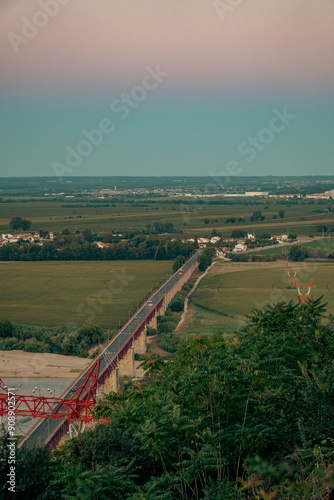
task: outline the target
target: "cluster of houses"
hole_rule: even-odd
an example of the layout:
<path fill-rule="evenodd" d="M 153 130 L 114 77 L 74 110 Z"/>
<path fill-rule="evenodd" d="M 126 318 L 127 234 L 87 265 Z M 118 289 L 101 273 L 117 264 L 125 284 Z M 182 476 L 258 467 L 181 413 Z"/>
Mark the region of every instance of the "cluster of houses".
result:
<path fill-rule="evenodd" d="M 334 190 L 330 190 L 322 193 L 315 193 L 307 195 L 306 194 L 306 198 L 321 199 L 333 199 L 334 197 Z"/>
<path fill-rule="evenodd" d="M 243 238 L 225 238 L 223 243 L 235 244 L 233 249 L 231 246 L 225 247 L 221 247 L 216 245 L 223 239 L 221 237 L 215 236 L 211 238 L 197 238 L 199 248 L 205 248 L 209 243 L 214 244 L 217 246 L 216 252 L 217 256 L 221 256 L 231 251 L 235 253 L 243 252 L 247 251 L 247 241 L 255 241 L 256 239 L 254 235 L 249 233 Z M 286 244 L 289 240 L 289 236 L 285 234 L 277 236 L 273 236 L 270 238 L 274 244 Z M 186 241 L 195 242 L 195 239 L 192 238 Z"/>
<path fill-rule="evenodd" d="M 16 235 L 8 234 L 4 234 L 0 235 L 0 246 L 6 245 L 7 244 L 24 242 L 24 241 L 41 245 L 46 241 L 52 241 L 54 238 L 54 234 L 50 232 L 48 238 L 44 238 L 39 235 L 39 233 L 22 233 L 20 234 L 14 234 Z"/>
<path fill-rule="evenodd" d="M 233 249 L 230 247 L 221 247 L 217 246 L 216 251 L 216 256 L 224 256 L 228 252 L 242 252 L 247 250 L 247 246 L 244 241 L 251 238 L 245 238 L 240 240 L 233 238 L 228 239 L 224 239 L 224 243 L 236 243 Z M 207 238 L 203 237 L 197 238 L 197 241 L 199 248 L 204 248 L 210 243 L 216 245 L 223 239 L 218 236 L 213 236 L 215 237 Z M 195 242 L 195 238 L 191 238 L 187 240 L 181 240 L 184 242 L 186 241 L 191 242 Z M 253 235 L 247 235 L 252 236 Z"/>
<path fill-rule="evenodd" d="M 99 248 L 103 249 L 104 248 L 108 248 L 110 245 L 110 243 L 104 243 L 101 241 L 94 241 L 94 245 L 95 243 Z"/>
<path fill-rule="evenodd" d="M 251 234 L 247 234 L 244 238 L 225 238 L 223 243 L 228 243 L 230 246 L 220 246 L 218 242 L 222 242 L 222 238 L 218 236 L 214 236 L 210 238 L 201 237 L 196 239 L 200 248 L 205 248 L 209 243 L 216 245 L 216 252 L 217 256 L 223 256 L 228 252 L 238 253 L 247 251 L 247 241 L 255 241 L 255 236 Z M 21 234 L 4 234 L 0 235 L 0 247 L 7 244 L 22 242 L 24 241 L 36 244 L 41 246 L 47 241 L 52 241 L 54 238 L 54 234 L 50 232 L 47 238 L 42 237 L 37 233 L 23 233 Z M 271 237 L 273 244 L 286 244 L 289 240 L 289 236 L 285 234 Z M 111 246 L 109 243 L 104 243 L 101 241 L 93 241 L 101 249 Z M 191 239 L 181 241 L 195 242 L 195 238 L 189 238 Z"/>
<path fill-rule="evenodd" d="M 39 233 L 23 233 L 21 234 L 14 234 L 16 235 L 8 234 L 4 234 L 0 235 L 0 247 L 7 244 L 26 242 L 33 243 L 42 246 L 45 242 L 49 241 L 53 241 L 54 237 L 54 233 L 49 233 L 48 237 L 46 238 L 40 236 Z M 111 245 L 108 243 L 104 243 L 100 241 L 93 241 L 99 248 L 106 248 Z"/>

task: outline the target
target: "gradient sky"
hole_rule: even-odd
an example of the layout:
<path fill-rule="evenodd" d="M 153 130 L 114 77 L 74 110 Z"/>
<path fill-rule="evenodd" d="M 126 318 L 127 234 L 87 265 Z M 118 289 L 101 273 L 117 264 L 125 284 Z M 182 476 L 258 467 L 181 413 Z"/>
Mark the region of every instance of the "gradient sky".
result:
<path fill-rule="evenodd" d="M 234 7 L 223 7 L 238 1 L 185 0 L 63 0 L 31 0 L 2 0 L 0 7 L 0 106 L 0 175 L 55 175 L 54 162 L 65 164 L 66 147 L 75 148 L 84 138 L 82 131 L 94 128 L 106 117 L 114 123 L 114 133 L 104 135 L 102 144 L 93 148 L 68 175 L 206 175 L 224 169 L 228 161 L 235 160 L 241 165 L 241 175 L 306 175 L 333 174 L 334 131 L 334 2 L 330 0 L 244 0 Z M 141 84 L 149 66 L 154 69 L 158 64 L 169 75 L 123 120 L 110 107 L 111 103 Z M 251 162 L 237 150 L 240 145 L 269 125 L 275 108 L 281 110 L 285 106 L 294 117 Z M 57 5 L 55 16 L 40 15 L 43 5 Z M 27 39 L 26 20 L 42 23 Z"/>

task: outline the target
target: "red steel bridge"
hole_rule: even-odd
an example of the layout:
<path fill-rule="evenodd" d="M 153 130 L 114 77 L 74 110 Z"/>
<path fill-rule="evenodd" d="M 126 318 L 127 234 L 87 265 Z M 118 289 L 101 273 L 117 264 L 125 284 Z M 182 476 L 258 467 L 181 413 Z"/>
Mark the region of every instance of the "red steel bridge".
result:
<path fill-rule="evenodd" d="M 107 393 L 119 390 L 119 376 L 135 377 L 134 353 L 146 353 L 147 343 L 146 331 L 147 327 L 156 327 L 157 316 L 163 313 L 175 294 L 192 275 L 198 266 L 198 257 L 201 251 L 197 251 L 188 261 L 161 286 L 136 312 L 117 333 L 99 355 L 77 378 L 63 393 L 59 398 L 51 398 L 15 395 L 15 416 L 39 417 L 38 421 L 20 441 L 19 446 L 31 447 L 44 445 L 52 449 L 56 447 L 62 438 L 69 432 L 74 437 L 85 424 L 95 421 L 92 412 L 101 393 Z M 0 381 L 0 416 L 8 415 L 9 407 L 8 390 Z M 97 422 L 105 421 L 109 419 L 102 419 Z"/>

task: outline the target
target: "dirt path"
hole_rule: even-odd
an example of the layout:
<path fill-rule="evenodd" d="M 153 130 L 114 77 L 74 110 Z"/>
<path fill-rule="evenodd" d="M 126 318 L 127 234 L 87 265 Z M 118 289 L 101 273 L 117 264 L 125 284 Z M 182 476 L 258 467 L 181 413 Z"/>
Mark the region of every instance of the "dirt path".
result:
<path fill-rule="evenodd" d="M 186 318 L 188 311 L 188 306 L 189 298 L 194 292 L 202 279 L 212 268 L 218 261 L 213 261 L 212 263 L 200 277 L 195 282 L 193 287 L 187 295 L 184 304 L 184 309 L 179 322 L 176 328 L 175 329 L 177 332 L 182 325 Z"/>
<path fill-rule="evenodd" d="M 212 270 L 214 265 L 218 263 L 223 265 L 217 266 L 214 270 L 214 272 L 223 274 L 233 272 L 243 271 L 251 269 L 256 269 L 270 267 L 284 267 L 284 262 L 245 262 L 239 263 L 237 262 L 225 261 L 222 259 L 212 261 L 214 262 L 207 269 L 196 281 L 193 288 L 188 294 L 185 300 L 184 306 L 184 310 L 175 331 L 179 331 L 179 330 L 186 319 L 189 313 L 188 306 L 190 296 L 194 293 L 201 280 Z"/>

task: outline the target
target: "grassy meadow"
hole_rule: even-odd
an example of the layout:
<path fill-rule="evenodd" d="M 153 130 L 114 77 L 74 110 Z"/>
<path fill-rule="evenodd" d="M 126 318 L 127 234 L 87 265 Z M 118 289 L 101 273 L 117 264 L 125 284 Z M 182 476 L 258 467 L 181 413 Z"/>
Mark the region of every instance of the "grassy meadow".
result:
<path fill-rule="evenodd" d="M 334 237 L 330 238 L 331 237 L 325 237 L 327 238 L 317 239 L 303 243 L 298 243 L 296 244 L 304 247 L 319 248 L 330 250 L 329 251 L 334 253 Z M 286 246 L 279 246 L 265 250 L 258 251 L 254 252 L 248 252 L 261 255 L 268 255 L 285 254 L 283 255 L 289 254 L 290 248 L 291 250 L 292 245 Z"/>
<path fill-rule="evenodd" d="M 52 326 L 74 323 L 78 325 L 87 324 L 94 324 L 111 330 L 115 330 L 128 319 L 129 315 L 134 313 L 137 307 L 159 284 L 165 280 L 172 269 L 172 261 L 90 261 L 86 262 L 16 262 L 0 263 L 0 273 L 2 286 L 0 292 L 0 321 L 7 319 L 16 323 Z"/>
<path fill-rule="evenodd" d="M 298 301 L 298 293 L 296 289 L 291 289 L 286 271 L 286 266 L 282 263 L 217 263 L 201 281 L 191 298 L 188 317 L 182 329 L 183 332 L 195 333 L 213 331 L 238 329 L 243 323 L 247 314 L 254 308 L 262 308 L 268 303 L 274 303 L 278 301 Z M 328 304 L 327 309 L 328 313 L 334 314 L 334 264 L 304 262 L 306 263 L 290 264 L 290 269 L 298 271 L 297 278 L 301 284 L 308 284 L 312 278 L 315 288 L 311 290 L 311 298 L 317 298 L 322 295 Z"/>

